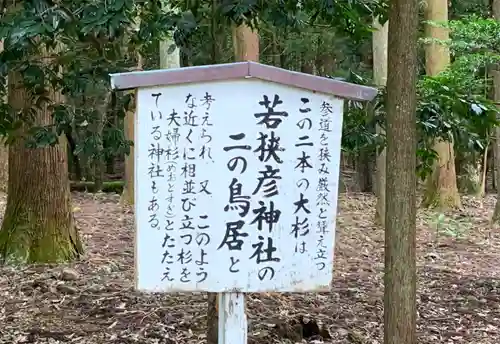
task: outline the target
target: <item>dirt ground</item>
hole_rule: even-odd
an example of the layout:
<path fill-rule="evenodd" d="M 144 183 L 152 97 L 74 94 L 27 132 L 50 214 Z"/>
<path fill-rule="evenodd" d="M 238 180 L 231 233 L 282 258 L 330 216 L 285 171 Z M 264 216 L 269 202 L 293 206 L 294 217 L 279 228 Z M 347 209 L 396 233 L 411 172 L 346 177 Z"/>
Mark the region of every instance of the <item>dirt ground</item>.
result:
<path fill-rule="evenodd" d="M 206 335 L 206 294 L 192 294 L 144 295 L 133 291 L 133 215 L 131 210 L 118 206 L 118 195 L 97 195 L 74 194 L 76 216 L 87 251 L 83 261 L 64 267 L 33 266 L 20 268 L 0 267 L 0 343 L 74 343 L 97 344 L 160 343 L 165 344 L 204 343 Z M 374 200 L 372 196 L 360 194 L 341 195 L 337 231 L 334 286 L 330 293 L 248 295 L 249 335 L 252 343 L 339 343 L 375 344 L 383 341 L 383 231 L 373 226 Z M 420 211 L 418 217 L 418 343 L 472 343 L 477 344 L 500 343 L 500 230 L 489 226 L 488 221 L 495 199 L 490 196 L 483 203 L 472 199 L 464 199 L 464 210 L 444 217 L 432 212 Z M 441 230 L 436 242 L 436 228 Z M 323 330 L 314 329 L 316 322 Z"/>

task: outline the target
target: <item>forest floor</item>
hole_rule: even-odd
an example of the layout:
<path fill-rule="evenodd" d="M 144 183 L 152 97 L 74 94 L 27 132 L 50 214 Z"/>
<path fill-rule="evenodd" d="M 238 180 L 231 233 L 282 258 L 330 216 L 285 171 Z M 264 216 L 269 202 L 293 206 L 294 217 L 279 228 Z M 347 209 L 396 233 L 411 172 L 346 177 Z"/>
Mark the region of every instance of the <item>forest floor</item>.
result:
<path fill-rule="evenodd" d="M 87 251 L 82 261 L 68 266 L 33 266 L 20 268 L 0 267 L 0 343 L 70 343 L 103 344 L 154 343 L 167 344 L 206 343 L 206 294 L 178 294 L 146 295 L 133 291 L 133 211 L 118 206 L 118 195 L 74 194 L 76 216 Z M 418 217 L 418 330 L 419 344 L 453 343 L 496 344 L 500 342 L 500 228 L 490 228 L 488 221 L 495 199 L 491 195 L 482 203 L 465 197 L 463 211 L 439 218 L 439 214 L 420 210 Z M 248 295 L 249 334 L 251 343 L 340 343 L 374 344 L 383 342 L 383 231 L 373 226 L 374 197 L 361 194 L 345 194 L 340 197 L 333 290 L 329 293 Z M 302 331 L 307 338 L 301 339 L 296 331 L 290 330 L 302 316 L 309 321 Z M 326 329 L 320 336 L 310 332 L 315 322 Z M 436 243 L 436 221 L 440 222 L 441 234 Z"/>

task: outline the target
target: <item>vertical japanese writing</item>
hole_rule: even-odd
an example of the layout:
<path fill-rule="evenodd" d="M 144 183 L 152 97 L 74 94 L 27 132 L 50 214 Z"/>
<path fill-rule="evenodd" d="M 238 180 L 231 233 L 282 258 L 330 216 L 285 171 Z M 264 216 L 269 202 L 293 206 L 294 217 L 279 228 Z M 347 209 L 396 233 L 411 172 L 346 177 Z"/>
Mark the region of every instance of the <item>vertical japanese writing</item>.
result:
<path fill-rule="evenodd" d="M 177 261 L 180 267 L 180 282 L 184 283 L 188 283 L 192 281 L 193 252 L 191 243 L 196 232 L 197 214 L 196 210 L 197 196 L 196 188 L 197 182 L 197 176 L 196 151 L 195 147 L 199 124 L 197 113 L 196 97 L 189 93 L 185 98 L 184 102 L 186 107 L 184 111 L 183 122 L 183 132 L 187 131 L 187 133 L 183 138 L 183 144 L 182 165 L 180 175 L 182 181 L 181 194 L 181 210 L 182 214 L 178 233 L 183 246 L 177 256 Z"/>
<path fill-rule="evenodd" d="M 250 196 L 243 193 L 243 187 L 237 177 L 233 177 L 228 187 L 229 200 L 227 204 L 224 208 L 224 212 L 235 212 L 239 216 L 232 221 L 226 221 L 225 226 L 225 234 L 217 250 L 225 247 L 230 251 L 234 251 L 241 252 L 243 247 L 244 243 L 243 238 L 248 237 L 248 233 L 244 232 L 245 221 L 243 220 L 248 213 L 250 208 Z M 231 172 L 235 172 L 240 174 L 244 174 L 248 165 L 247 159 L 242 155 L 237 155 L 233 152 L 234 156 L 227 162 L 227 167 Z M 222 149 L 226 152 L 230 152 L 235 150 L 246 151 L 251 151 L 251 146 L 238 141 L 245 140 L 246 135 L 243 133 L 238 133 L 229 135 L 229 139 L 235 143 L 231 146 L 227 146 Z M 240 259 L 235 254 L 231 254 L 229 270 L 233 274 L 239 272 L 238 266 Z"/>
<path fill-rule="evenodd" d="M 202 213 L 199 217 L 196 236 L 195 240 L 198 248 L 197 257 L 194 264 L 197 266 L 196 277 L 196 283 L 204 282 L 208 277 L 208 273 L 205 269 L 205 265 L 209 265 L 208 258 L 207 247 L 211 241 L 210 233 L 210 219 L 208 213 Z M 208 158 L 212 161 L 211 152 L 211 147 L 212 137 L 209 129 L 212 125 L 209 120 L 210 112 L 209 112 L 211 105 L 215 100 L 207 91 L 200 101 L 200 105 L 199 107 L 204 113 L 201 119 L 199 138 L 200 137 L 202 146 L 198 156 L 202 160 Z M 197 192 L 198 201 L 212 194 L 209 184 L 209 179 L 204 178 L 203 173 L 198 173 Z M 196 176 L 194 170 L 196 169 L 195 164 L 191 164 L 193 173 L 189 175 L 193 178 Z M 190 107 L 192 108 L 196 107 L 193 100 Z"/>
<path fill-rule="evenodd" d="M 136 129 L 136 154 L 137 280 L 138 290 L 196 291 L 225 292 L 236 290 L 251 292 L 315 290 L 327 286 L 332 277 L 335 208 L 342 115 L 342 101 L 317 93 L 257 80 L 246 79 L 139 89 Z M 234 99 L 225 96 L 234 89 Z"/>
<path fill-rule="evenodd" d="M 281 147 L 280 142 L 281 138 L 276 134 L 276 130 L 288 115 L 287 111 L 278 111 L 274 108 L 284 103 L 276 93 L 271 103 L 267 95 L 263 95 L 263 100 L 258 103 L 266 109 L 259 113 L 255 113 L 254 117 L 258 120 L 257 124 L 262 126 L 268 130 L 260 131 L 258 139 L 259 145 L 254 151 L 263 168 L 258 172 L 257 183 L 256 187 L 252 194 L 262 196 L 262 200 L 258 201 L 258 206 L 252 210 L 254 217 L 250 224 L 256 226 L 259 233 L 258 238 L 259 242 L 251 245 L 254 251 L 250 258 L 254 258 L 258 265 L 264 264 L 263 268 L 259 268 L 258 277 L 262 282 L 266 277 L 271 281 L 275 275 L 275 268 L 270 265 L 273 263 L 278 262 L 282 259 L 276 256 L 277 249 L 273 241 L 272 234 L 273 229 L 278 225 L 281 215 L 281 210 L 276 207 L 273 198 L 279 194 L 278 181 L 282 179 L 279 166 L 284 163 L 279 154 L 285 151 L 285 148 Z"/>
<path fill-rule="evenodd" d="M 170 150 L 170 145 L 163 142 L 168 133 L 162 132 L 162 123 L 164 119 L 163 113 L 159 109 L 158 102 L 163 93 L 159 92 L 150 94 L 154 99 L 156 109 L 150 112 L 152 124 L 151 137 L 154 141 L 150 146 L 148 152 L 148 156 L 150 160 L 149 175 L 151 179 L 151 191 L 153 196 L 149 204 L 150 210 L 156 210 L 156 218 L 160 209 L 161 200 L 158 198 L 161 197 L 160 187 L 165 177 L 169 175 L 171 169 L 168 161 L 168 157 Z M 164 251 L 162 259 L 162 263 L 167 265 L 163 274 L 162 280 L 172 281 L 175 279 L 171 276 L 172 252 L 175 248 L 175 243 L 169 234 L 171 221 L 169 218 L 173 217 L 173 198 L 169 203 L 168 198 L 165 210 L 165 221 L 156 220 L 155 223 L 158 230 L 162 228 L 162 224 L 164 225 L 165 235 L 162 247 Z"/>
<path fill-rule="evenodd" d="M 160 207 L 157 196 L 158 191 L 157 184 L 157 179 L 164 177 L 162 166 L 161 168 L 161 159 L 164 153 L 161 143 L 162 134 L 160 130 L 160 125 L 157 125 L 157 119 L 159 122 L 162 118 L 162 113 L 158 109 L 155 111 L 151 111 L 151 120 L 153 124 L 151 130 L 150 130 L 153 141 L 148 150 L 148 154 L 150 165 L 149 169 L 150 185 L 153 196 L 149 201 L 148 212 L 149 210 L 149 223 L 151 228 L 156 229 L 160 229 L 161 225 L 158 213 L 160 211 Z M 157 104 L 157 100 L 161 93 L 151 95 L 156 99 L 155 103 Z"/>
<path fill-rule="evenodd" d="M 331 235 L 328 227 L 327 214 L 330 208 L 329 186 L 329 175 L 330 173 L 327 166 L 330 161 L 331 157 L 328 143 L 330 134 L 332 131 L 331 125 L 332 121 L 331 116 L 333 112 L 333 109 L 331 104 L 323 100 L 320 110 L 319 129 L 320 135 L 320 146 L 317 153 L 319 162 L 318 173 L 319 177 L 318 178 L 316 190 L 317 191 L 316 206 L 319 210 L 316 228 L 319 237 L 317 241 L 317 247 L 315 259 L 318 270 L 322 270 L 326 267 L 327 255 L 325 241 L 325 237 L 327 234 Z"/>
<path fill-rule="evenodd" d="M 294 221 L 292 222 L 290 235 L 291 234 L 295 241 L 295 252 L 301 254 L 307 253 L 307 244 L 305 238 L 310 232 L 310 218 L 311 214 L 310 205 L 310 180 L 306 177 L 302 176 L 296 182 L 296 186 L 300 193 L 298 198 L 294 202 Z M 296 164 L 294 167 L 294 172 L 303 175 L 309 170 L 313 168 L 310 155 L 314 154 L 313 149 L 313 143 L 308 133 L 312 132 L 312 120 L 308 117 L 312 109 L 307 104 L 311 101 L 307 98 L 301 97 L 302 106 L 298 109 L 301 119 L 295 124 L 299 129 L 300 135 L 295 144 L 300 152 L 296 159 Z"/>
<path fill-rule="evenodd" d="M 207 247 L 211 241 L 209 216 L 204 212 L 197 211 L 197 204 L 202 198 L 212 194 L 208 178 L 204 178 L 198 169 L 197 161 L 211 158 L 211 145 L 212 137 L 209 130 L 212 125 L 210 121 L 210 108 L 215 99 L 206 91 L 199 101 L 191 92 L 183 99 L 184 105 L 184 110 L 173 108 L 167 112 L 168 116 L 163 116 L 161 111 L 151 111 L 151 120 L 154 124 L 151 132 L 151 136 L 154 140 L 149 150 L 150 163 L 149 174 L 152 181 L 152 193 L 156 196 L 151 199 L 149 208 L 151 214 L 150 221 L 152 229 L 160 227 L 158 199 L 160 184 L 163 188 L 163 197 L 166 202 L 164 206 L 164 225 L 165 233 L 162 245 L 163 251 L 162 264 L 166 265 L 162 280 L 170 282 L 177 280 L 184 284 L 192 282 L 200 283 L 206 280 L 208 276 L 206 268 L 209 253 Z M 158 100 L 162 93 L 152 94 L 156 108 L 158 109 Z M 172 276 L 174 264 L 177 276 Z"/>

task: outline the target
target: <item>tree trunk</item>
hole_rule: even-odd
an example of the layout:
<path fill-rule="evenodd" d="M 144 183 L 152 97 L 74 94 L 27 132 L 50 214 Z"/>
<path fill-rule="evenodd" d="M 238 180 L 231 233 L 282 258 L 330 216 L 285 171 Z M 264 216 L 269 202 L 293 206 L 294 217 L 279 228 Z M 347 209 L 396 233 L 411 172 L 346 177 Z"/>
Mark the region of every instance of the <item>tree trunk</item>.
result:
<path fill-rule="evenodd" d="M 494 158 L 495 166 L 496 173 L 494 173 L 495 185 L 496 183 L 497 199 L 494 211 L 492 218 L 492 223 L 500 223 L 500 127 L 497 126 L 495 129 L 495 143 Z M 493 71 L 494 96 L 494 100 L 499 108 L 500 106 L 500 72 L 497 65 L 497 70 Z M 496 21 L 500 21 L 500 0 L 493 0 L 492 4 L 493 16 Z"/>
<path fill-rule="evenodd" d="M 104 179 L 105 165 L 103 139 L 104 126 L 106 122 L 108 106 L 111 94 L 104 85 L 98 89 L 103 89 L 100 93 L 96 95 L 98 101 L 94 103 L 94 108 L 96 112 L 96 118 L 92 124 L 94 135 L 98 135 L 96 151 L 96 156 L 92 159 L 93 171 L 93 179 L 96 192 L 102 191 Z"/>
<path fill-rule="evenodd" d="M 336 61 L 334 55 L 330 53 L 325 55 L 322 60 L 323 60 L 323 70 L 324 76 L 330 77 L 334 75 L 334 72 L 336 68 Z"/>
<path fill-rule="evenodd" d="M 272 55 L 272 64 L 277 67 L 281 67 L 281 56 L 283 48 L 282 49 L 281 43 L 279 39 L 275 30 L 271 33 L 270 41 L 271 39 Z"/>
<path fill-rule="evenodd" d="M 220 5 L 221 0 L 212 0 L 211 9 L 211 21 L 210 25 L 211 45 L 211 63 L 213 64 L 222 63 L 223 49 L 226 38 L 226 34 L 223 30 L 225 26 L 220 22 L 219 17 L 217 10 Z"/>
<path fill-rule="evenodd" d="M 113 175 L 115 172 L 115 157 L 113 156 L 111 156 L 106 159 L 106 174 Z"/>
<path fill-rule="evenodd" d="M 279 29 L 279 31 L 275 32 L 278 43 L 280 47 L 279 56 L 279 64 L 278 66 L 285 69 L 291 69 L 289 65 L 290 65 L 290 58 L 294 59 L 293 58 L 289 51 L 287 51 L 287 47 L 286 43 L 289 38 L 289 33 L 286 27 Z"/>
<path fill-rule="evenodd" d="M 9 148 L 9 174 L 7 203 L 4 218 L 0 232 L 0 255 L 8 262 L 28 263 L 41 262 L 45 263 L 66 261 L 74 259 L 80 256 L 83 250 L 73 218 L 67 160 L 67 143 L 62 135 L 59 143 L 52 147 L 28 149 L 22 136 L 27 128 L 21 128 L 18 132 L 19 136 Z M 27 91 L 22 88 L 22 77 L 18 74 L 11 73 L 9 77 L 9 104 L 18 111 L 28 108 L 32 108 L 31 98 Z M 51 113 L 46 107 L 40 110 L 36 110 L 35 125 L 48 125 L 52 123 Z M 56 102 L 60 102 L 63 96 L 53 91 L 49 97 Z"/>
<path fill-rule="evenodd" d="M 305 51 L 301 55 L 301 64 L 300 71 L 303 73 L 314 75 L 314 67 L 313 62 Z"/>
<path fill-rule="evenodd" d="M 9 171 L 8 167 L 9 159 L 9 151 L 8 147 L 4 144 L 5 139 L 0 139 L 0 192 L 7 192 L 8 185 Z"/>
<path fill-rule="evenodd" d="M 374 22 L 375 32 L 374 30 L 372 39 L 373 61 L 373 75 L 375 84 L 382 87 L 386 86 L 387 80 L 387 55 L 388 29 L 389 23 L 387 20 L 382 26 L 379 22 L 377 17 Z M 386 177 L 386 150 L 385 147 L 377 152 L 376 165 L 376 180 L 375 187 L 377 199 L 375 218 L 375 222 L 385 228 L 385 207 L 386 197 L 385 193 Z M 376 127 L 377 133 L 381 135 L 385 135 L 382 127 L 378 126 Z"/>
<path fill-rule="evenodd" d="M 488 153 L 489 141 L 482 155 L 474 151 L 469 153 L 468 151 L 465 155 L 466 158 L 463 162 L 464 167 L 463 168 L 464 175 L 463 176 L 459 174 L 462 178 L 457 178 L 462 182 L 459 189 L 460 189 L 476 197 L 482 198 L 485 194 L 486 176 L 488 156 Z"/>
<path fill-rule="evenodd" d="M 68 156 L 70 157 L 71 161 L 71 165 L 69 165 L 73 168 L 69 169 L 74 173 L 74 177 L 76 181 L 81 181 L 83 177 L 83 174 L 80 160 L 79 155 L 75 154 L 76 150 L 76 142 L 73 136 L 74 134 L 74 130 L 70 128 L 65 134 L 68 145 L 69 152 Z"/>
<path fill-rule="evenodd" d="M 235 58 L 236 61 L 259 61 L 259 37 L 257 32 L 252 30 L 248 25 L 242 25 L 238 26 L 234 25 L 232 31 L 233 29 L 233 42 Z"/>
<path fill-rule="evenodd" d="M 454 157 L 453 142 L 437 140 L 433 149 L 440 155 L 433 167 L 433 172 L 426 182 L 426 189 L 423 206 L 428 207 L 437 207 L 444 209 L 461 207 L 460 195 L 458 191 Z M 443 44 L 431 43 L 425 46 L 426 64 L 426 71 L 427 75 L 434 76 L 446 69 L 450 62 L 450 55 L 448 46 Z M 427 2 L 424 19 L 437 22 L 448 22 L 448 0 L 433 0 Z M 445 40 L 449 39 L 449 32 L 447 28 L 438 27 L 431 24 L 425 24 L 426 37 L 435 38 L 433 39 Z"/>
<path fill-rule="evenodd" d="M 135 155 L 134 156 L 135 148 L 133 144 L 130 148 L 130 151 L 128 155 L 125 155 L 124 163 L 125 167 L 125 182 L 124 187 L 121 198 L 121 203 L 124 204 L 133 205 L 135 197 L 134 181 L 134 177 Z M 134 132 L 136 109 L 136 101 L 134 98 L 134 103 L 131 107 L 127 112 L 125 116 L 124 123 L 124 129 L 125 139 L 132 141 L 134 140 Z M 138 52 L 137 61 L 138 59 L 137 70 L 142 70 L 142 58 Z"/>
<path fill-rule="evenodd" d="M 134 158 L 134 154 L 135 148 L 133 144 L 130 148 L 130 151 L 128 155 L 125 155 L 124 163 L 125 167 L 124 169 L 125 181 L 123 192 L 121 198 L 121 203 L 130 205 L 134 205 L 134 165 L 135 167 Z M 134 132 L 135 116 L 136 108 L 135 104 L 136 100 L 134 98 L 134 103 L 131 108 L 127 112 L 125 116 L 124 123 L 124 129 L 125 139 L 133 141 L 134 137 Z"/>
<path fill-rule="evenodd" d="M 180 68 L 180 54 L 178 46 L 170 53 L 167 53 L 171 46 L 175 45 L 175 40 L 172 38 L 160 42 L 160 68 L 163 69 L 176 68 Z"/>
<path fill-rule="evenodd" d="M 386 182 L 385 243 L 384 344 L 416 344 L 416 181 L 416 146 L 417 142 L 416 123 L 417 38 L 418 28 L 418 0 L 391 0 L 389 15 L 388 52 L 387 143 Z"/>
<path fill-rule="evenodd" d="M 7 192 L 8 180 L 8 162 L 9 162 L 8 158 L 9 154 L 8 155 L 9 150 L 5 143 L 4 137 L 0 141 L 0 192 Z M 0 41 L 0 52 L 2 52 L 4 47 L 3 41 Z M 4 98 L 3 101 L 7 103 L 7 99 Z M 7 85 L 2 85 L 3 87 L 7 87 Z"/>
<path fill-rule="evenodd" d="M 356 181 L 358 185 L 360 192 L 367 193 L 373 191 L 373 183 L 372 179 L 373 177 L 372 173 L 373 167 L 373 156 L 372 151 L 365 148 L 363 148 L 358 154 L 355 158 Z"/>
<path fill-rule="evenodd" d="M 438 158 L 433 169 L 432 175 L 428 178 L 423 202 L 423 207 L 437 207 L 441 209 L 458 208 L 461 206 L 460 195 L 459 195 L 456 181 L 455 164 L 453 143 L 438 140 L 434 147 L 434 148 L 438 154 Z"/>
<path fill-rule="evenodd" d="M 218 344 L 218 302 L 217 293 L 208 293 L 208 302 L 207 325 L 207 344 Z"/>

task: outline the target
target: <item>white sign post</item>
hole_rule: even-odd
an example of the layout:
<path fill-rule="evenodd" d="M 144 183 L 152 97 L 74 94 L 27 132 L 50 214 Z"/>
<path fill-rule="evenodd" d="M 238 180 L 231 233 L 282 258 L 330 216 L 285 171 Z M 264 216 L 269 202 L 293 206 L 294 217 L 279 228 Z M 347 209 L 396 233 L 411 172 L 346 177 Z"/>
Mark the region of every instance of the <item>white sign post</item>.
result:
<path fill-rule="evenodd" d="M 137 115 L 135 133 L 136 286 L 138 290 L 154 292 L 219 292 L 219 344 L 247 344 L 247 326 L 243 292 L 299 292 L 328 290 L 332 278 L 342 122 L 343 101 L 332 92 L 305 88 L 311 80 L 325 87 L 347 90 L 361 99 L 371 99 L 376 93 L 373 89 L 305 75 L 249 62 L 198 68 L 197 75 L 192 68 L 152 72 L 113 75 L 115 87 L 137 87 Z M 285 85 L 282 80 L 294 80 L 289 76 L 295 77 L 294 84 L 302 84 L 302 88 Z M 160 78 L 151 73 L 162 73 L 165 81 L 162 86 Z"/>

